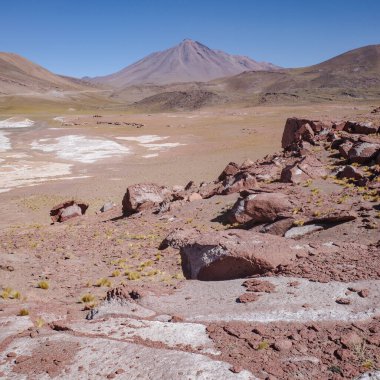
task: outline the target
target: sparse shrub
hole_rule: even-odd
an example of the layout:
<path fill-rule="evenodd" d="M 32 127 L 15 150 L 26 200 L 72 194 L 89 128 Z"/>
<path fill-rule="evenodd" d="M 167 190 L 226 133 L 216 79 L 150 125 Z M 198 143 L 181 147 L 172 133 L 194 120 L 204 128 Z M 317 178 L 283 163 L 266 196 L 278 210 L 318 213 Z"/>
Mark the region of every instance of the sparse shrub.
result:
<path fill-rule="evenodd" d="M 85 294 L 81 297 L 81 302 L 83 303 L 87 303 L 94 302 L 95 300 L 95 296 L 89 293 Z"/>
<path fill-rule="evenodd" d="M 37 284 L 37 287 L 45 290 L 49 289 L 49 283 L 47 281 L 43 280 L 41 281 Z"/>
<path fill-rule="evenodd" d="M 103 278 L 99 279 L 96 283 L 95 286 L 100 287 L 111 287 L 112 285 L 111 281 L 107 278 Z"/>
<path fill-rule="evenodd" d="M 362 367 L 363 367 L 368 370 L 372 369 L 373 367 L 373 361 L 369 359 L 368 359 L 364 361 L 363 360 Z"/>
<path fill-rule="evenodd" d="M 18 316 L 28 316 L 29 314 L 29 310 L 24 308 L 23 308 L 19 311 Z"/>
<path fill-rule="evenodd" d="M 141 274 L 137 272 L 130 271 L 126 271 L 125 274 L 127 276 L 128 280 L 137 280 L 141 278 Z"/>
<path fill-rule="evenodd" d="M 118 270 L 114 270 L 111 275 L 112 277 L 116 277 L 120 276 L 121 272 Z"/>
<path fill-rule="evenodd" d="M 35 321 L 35 326 L 38 328 L 44 327 L 42 326 L 46 323 L 45 322 L 41 317 L 38 317 Z"/>
<path fill-rule="evenodd" d="M 294 226 L 303 226 L 305 222 L 304 220 L 295 220 L 293 223 Z"/>
<path fill-rule="evenodd" d="M 258 345 L 256 349 L 259 350 L 264 350 L 268 348 L 269 346 L 269 345 L 268 341 L 264 340 L 262 341 L 258 344 Z"/>

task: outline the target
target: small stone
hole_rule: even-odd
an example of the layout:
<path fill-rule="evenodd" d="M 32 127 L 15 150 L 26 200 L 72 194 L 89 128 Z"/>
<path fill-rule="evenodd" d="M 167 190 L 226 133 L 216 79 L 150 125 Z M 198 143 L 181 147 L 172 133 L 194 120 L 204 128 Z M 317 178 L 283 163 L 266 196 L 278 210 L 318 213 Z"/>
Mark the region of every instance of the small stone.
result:
<path fill-rule="evenodd" d="M 125 372 L 124 369 L 120 368 L 116 370 L 115 373 L 117 374 L 121 374 Z"/>
<path fill-rule="evenodd" d="M 107 375 L 107 379 L 112 379 L 116 377 L 116 374 L 114 373 L 109 374 Z"/>
<path fill-rule="evenodd" d="M 347 298 L 337 298 L 335 302 L 342 305 L 348 305 L 352 302 Z"/>
<path fill-rule="evenodd" d="M 369 290 L 367 289 L 363 289 L 359 291 L 358 294 L 360 297 L 365 298 L 369 296 Z"/>
<path fill-rule="evenodd" d="M 292 347 L 292 343 L 290 340 L 284 339 L 279 339 L 281 340 L 277 340 L 273 345 L 273 348 L 278 351 L 287 351 L 291 349 Z"/>
<path fill-rule="evenodd" d="M 351 348 L 359 345 L 362 343 L 362 339 L 359 335 L 354 332 L 348 332 L 341 336 L 340 340 L 343 347 L 347 348 Z"/>
<path fill-rule="evenodd" d="M 259 299 L 259 295 L 254 293 L 245 293 L 238 297 L 236 300 L 238 303 L 248 303 L 257 301 Z"/>
<path fill-rule="evenodd" d="M 240 373 L 242 371 L 242 367 L 237 365 L 235 365 L 229 368 L 229 370 L 233 373 Z"/>
<path fill-rule="evenodd" d="M 14 352 L 10 352 L 6 355 L 8 358 L 12 358 L 17 356 L 18 355 Z"/>

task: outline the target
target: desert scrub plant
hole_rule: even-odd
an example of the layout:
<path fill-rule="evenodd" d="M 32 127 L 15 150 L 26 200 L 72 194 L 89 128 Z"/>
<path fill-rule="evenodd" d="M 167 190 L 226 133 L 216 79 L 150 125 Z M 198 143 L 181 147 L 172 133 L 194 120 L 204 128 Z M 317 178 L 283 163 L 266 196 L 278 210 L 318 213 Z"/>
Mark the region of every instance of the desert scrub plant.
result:
<path fill-rule="evenodd" d="M 96 287 L 111 287 L 112 285 L 111 281 L 107 278 L 100 278 L 95 284 Z"/>
<path fill-rule="evenodd" d="M 363 361 L 361 365 L 363 365 L 361 366 L 367 370 L 369 370 L 373 368 L 374 364 L 372 360 L 371 359 L 367 359 Z"/>
<path fill-rule="evenodd" d="M 38 282 L 37 286 L 38 288 L 46 290 L 49 289 L 49 283 L 45 280 L 41 280 L 43 281 Z"/>
<path fill-rule="evenodd" d="M 18 316 L 28 316 L 29 314 L 29 310 L 25 308 L 23 308 L 18 312 Z"/>
<path fill-rule="evenodd" d="M 264 350 L 269 348 L 269 344 L 268 341 L 264 340 L 260 342 L 257 347 L 256 350 Z"/>
<path fill-rule="evenodd" d="M 312 179 L 308 179 L 303 185 L 303 187 L 307 187 L 311 186 L 312 182 L 313 183 Z"/>
<path fill-rule="evenodd" d="M 144 268 L 150 266 L 151 266 L 155 263 L 151 260 L 148 260 L 144 262 L 139 265 L 140 268 Z"/>
<path fill-rule="evenodd" d="M 38 317 L 35 321 L 34 323 L 37 328 L 40 328 L 44 326 L 45 322 L 41 317 Z"/>
<path fill-rule="evenodd" d="M 120 270 L 114 270 L 111 275 L 112 277 L 116 277 L 120 276 L 121 273 Z"/>
<path fill-rule="evenodd" d="M 299 219 L 301 220 L 294 220 L 293 223 L 294 226 L 303 226 L 305 222 L 306 221 Z"/>
<path fill-rule="evenodd" d="M 81 302 L 84 303 L 90 303 L 95 301 L 95 297 L 94 295 L 90 293 L 88 293 L 84 294 L 81 298 Z"/>
<path fill-rule="evenodd" d="M 127 276 L 128 280 L 137 280 L 141 278 L 141 274 L 137 272 L 130 271 L 126 271 L 125 274 Z"/>
<path fill-rule="evenodd" d="M 21 293 L 18 291 L 11 289 L 13 288 L 7 287 L 5 289 L 4 287 L 1 293 L 0 292 L 0 297 L 3 299 L 21 299 Z"/>
<path fill-rule="evenodd" d="M 152 270 L 148 272 L 145 273 L 144 276 L 149 277 L 155 276 L 156 275 L 160 273 L 160 271 L 156 269 L 155 269 L 153 270 Z"/>

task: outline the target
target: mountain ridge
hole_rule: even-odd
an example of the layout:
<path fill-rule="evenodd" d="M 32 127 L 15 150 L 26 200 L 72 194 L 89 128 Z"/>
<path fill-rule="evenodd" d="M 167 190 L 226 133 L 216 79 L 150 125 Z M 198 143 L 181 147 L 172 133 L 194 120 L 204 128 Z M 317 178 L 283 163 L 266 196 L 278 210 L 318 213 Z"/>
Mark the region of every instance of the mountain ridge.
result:
<path fill-rule="evenodd" d="M 258 62 L 246 56 L 235 55 L 231 55 L 220 50 L 214 50 L 199 42 L 188 39 L 184 39 L 181 43 L 171 48 L 165 50 L 152 53 L 136 62 L 110 75 L 96 77 L 87 79 L 94 83 L 104 84 L 113 87 L 119 88 L 137 84 L 166 84 L 180 82 L 206 82 L 210 80 L 237 74 L 247 70 L 277 70 L 279 67 L 267 62 Z"/>

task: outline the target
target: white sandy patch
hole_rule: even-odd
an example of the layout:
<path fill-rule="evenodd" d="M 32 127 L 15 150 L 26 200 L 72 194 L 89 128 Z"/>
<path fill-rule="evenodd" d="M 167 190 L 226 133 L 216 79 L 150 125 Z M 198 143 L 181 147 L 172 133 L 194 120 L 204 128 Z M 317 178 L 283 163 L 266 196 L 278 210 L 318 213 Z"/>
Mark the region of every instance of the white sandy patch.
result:
<path fill-rule="evenodd" d="M 58 117 L 54 117 L 53 120 L 56 121 L 63 122 L 61 123 L 65 122 L 65 117 L 63 116 L 56 116 Z"/>
<path fill-rule="evenodd" d="M 6 157 L 9 158 L 21 159 L 30 157 L 31 156 L 25 153 L 15 153 L 13 154 L 7 154 Z"/>
<path fill-rule="evenodd" d="M 42 139 L 31 142 L 32 149 L 39 150 L 46 152 L 54 152 L 58 158 L 85 163 L 93 163 L 101 159 L 109 158 L 115 156 L 130 154 L 130 149 L 113 141 L 93 138 L 86 138 L 85 136 L 73 135 L 69 135 L 56 138 Z"/>
<path fill-rule="evenodd" d="M 35 123 L 35 122 L 29 119 L 22 119 L 14 117 L 4 120 L 0 121 L 0 128 L 24 128 L 33 126 Z"/>
<path fill-rule="evenodd" d="M 187 144 L 177 143 L 163 143 L 161 144 L 141 144 L 139 145 L 145 147 L 149 150 L 154 151 L 165 151 L 165 150 L 180 146 L 183 146 Z"/>
<path fill-rule="evenodd" d="M 7 137 L 5 132 L 0 131 L 0 152 L 4 152 L 11 149 L 10 139 Z"/>
<path fill-rule="evenodd" d="M 53 179 L 65 179 L 60 177 L 71 174 L 71 164 L 44 162 L 21 161 L 17 163 L 6 165 L 1 165 L 0 170 L 0 192 L 8 191 L 13 188 L 28 186 L 32 186 L 45 181 Z"/>
<path fill-rule="evenodd" d="M 157 157 L 160 155 L 156 153 L 152 154 L 149 154 L 141 156 L 144 158 L 148 158 L 146 159 L 151 158 Z"/>
<path fill-rule="evenodd" d="M 153 143 L 151 142 L 161 141 L 169 138 L 169 136 L 162 136 L 162 137 L 155 135 L 140 135 L 142 136 L 132 137 L 116 137 L 116 138 L 121 140 L 138 142 L 138 143 L 142 144 Z"/>
<path fill-rule="evenodd" d="M 69 325 L 73 330 L 82 333 L 98 335 L 100 334 L 114 339 L 123 340 L 133 340 L 135 336 L 145 339 L 149 339 L 150 341 L 161 342 L 170 347 L 175 347 L 181 345 L 189 345 L 194 349 L 198 349 L 203 353 L 210 353 L 216 355 L 221 354 L 215 349 L 212 341 L 207 334 L 205 325 L 194 323 L 177 323 L 139 320 L 127 318 L 110 318 L 112 319 L 98 321 L 96 320 L 89 322 L 80 322 Z"/>

